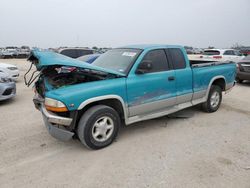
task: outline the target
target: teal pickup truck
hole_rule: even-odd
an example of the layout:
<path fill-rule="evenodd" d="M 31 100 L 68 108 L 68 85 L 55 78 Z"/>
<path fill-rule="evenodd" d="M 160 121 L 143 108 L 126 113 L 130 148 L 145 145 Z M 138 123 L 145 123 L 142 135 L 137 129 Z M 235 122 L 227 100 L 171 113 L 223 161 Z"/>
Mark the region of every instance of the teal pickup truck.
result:
<path fill-rule="evenodd" d="M 200 103 L 205 112 L 216 112 L 220 105 L 222 100 L 222 92 L 226 92 L 234 86 L 236 73 L 236 65 L 232 62 L 190 62 L 183 47 L 172 45 L 134 45 L 113 49 L 103 54 L 96 60 L 91 65 L 50 51 L 33 51 L 28 59 L 31 63 L 31 65 L 35 65 L 39 75 L 34 85 L 35 95 L 33 100 L 36 108 L 40 110 L 49 133 L 54 137 L 61 140 L 66 141 L 72 138 L 78 138 L 86 146 L 93 149 L 99 149 L 107 146 L 113 142 L 117 135 L 121 124 L 129 125 L 133 123 L 163 116 Z M 26 84 L 30 85 L 34 79 L 30 79 Z"/>

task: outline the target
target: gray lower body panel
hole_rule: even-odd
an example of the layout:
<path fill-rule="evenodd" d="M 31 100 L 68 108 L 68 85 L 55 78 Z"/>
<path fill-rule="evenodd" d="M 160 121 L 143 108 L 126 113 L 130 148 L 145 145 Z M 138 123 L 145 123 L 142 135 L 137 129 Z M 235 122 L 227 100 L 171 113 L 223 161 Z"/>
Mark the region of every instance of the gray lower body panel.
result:
<path fill-rule="evenodd" d="M 158 110 L 164 109 L 168 107 L 174 106 L 176 103 L 176 97 L 171 97 L 173 98 L 170 98 L 153 102 L 142 104 L 134 106 L 129 107 L 129 112 L 130 116 L 132 116 L 144 114 L 150 113 L 155 111 Z"/>

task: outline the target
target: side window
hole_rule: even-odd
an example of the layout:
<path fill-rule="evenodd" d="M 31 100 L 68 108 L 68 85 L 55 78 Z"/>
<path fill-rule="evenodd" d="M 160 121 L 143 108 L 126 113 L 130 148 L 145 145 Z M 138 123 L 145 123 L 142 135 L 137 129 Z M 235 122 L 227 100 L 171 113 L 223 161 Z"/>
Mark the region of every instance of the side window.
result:
<path fill-rule="evenodd" d="M 173 67 L 175 69 L 182 69 L 186 68 L 186 63 L 183 53 L 180 49 L 176 48 L 171 48 L 173 49 L 168 49 L 168 52 L 170 53 L 168 53 L 172 61 Z"/>
<path fill-rule="evenodd" d="M 147 61 L 151 61 L 152 63 L 152 69 L 151 69 L 150 73 L 154 72 L 158 72 L 170 70 L 169 69 L 167 58 L 164 50 L 160 49 L 161 50 L 153 50 L 147 53 L 144 57 L 142 61 L 147 60 Z"/>
<path fill-rule="evenodd" d="M 224 55 L 234 55 L 234 52 L 232 50 L 228 50 L 224 52 Z"/>
<path fill-rule="evenodd" d="M 232 50 L 232 52 L 231 50 L 232 55 L 237 55 L 237 52 Z"/>

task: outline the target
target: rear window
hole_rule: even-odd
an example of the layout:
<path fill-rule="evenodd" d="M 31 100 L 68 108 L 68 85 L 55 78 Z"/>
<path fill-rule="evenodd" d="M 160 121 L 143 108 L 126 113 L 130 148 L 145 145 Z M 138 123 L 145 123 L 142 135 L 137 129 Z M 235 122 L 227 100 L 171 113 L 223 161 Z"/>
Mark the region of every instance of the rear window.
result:
<path fill-rule="evenodd" d="M 78 49 L 64 49 L 66 50 L 62 50 L 60 53 L 69 57 L 73 58 L 77 58 L 81 56 L 86 55 L 93 54 L 93 51 L 92 50 Z"/>
<path fill-rule="evenodd" d="M 203 53 L 203 55 L 220 55 L 220 51 L 216 50 L 205 50 Z"/>

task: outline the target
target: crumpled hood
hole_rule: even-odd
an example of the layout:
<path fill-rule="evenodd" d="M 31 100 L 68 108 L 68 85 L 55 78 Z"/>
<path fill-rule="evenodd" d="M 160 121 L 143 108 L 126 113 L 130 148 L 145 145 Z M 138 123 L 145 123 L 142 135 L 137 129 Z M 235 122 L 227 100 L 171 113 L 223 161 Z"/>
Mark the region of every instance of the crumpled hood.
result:
<path fill-rule="evenodd" d="M 38 71 L 39 69 L 39 72 L 42 68 L 55 65 L 69 66 L 82 68 L 87 69 L 104 72 L 121 76 L 126 76 L 125 74 L 112 70 L 103 68 L 86 63 L 82 61 L 65 56 L 51 51 L 49 51 L 33 50 L 28 58 L 28 60 L 34 62 L 35 65 Z"/>

